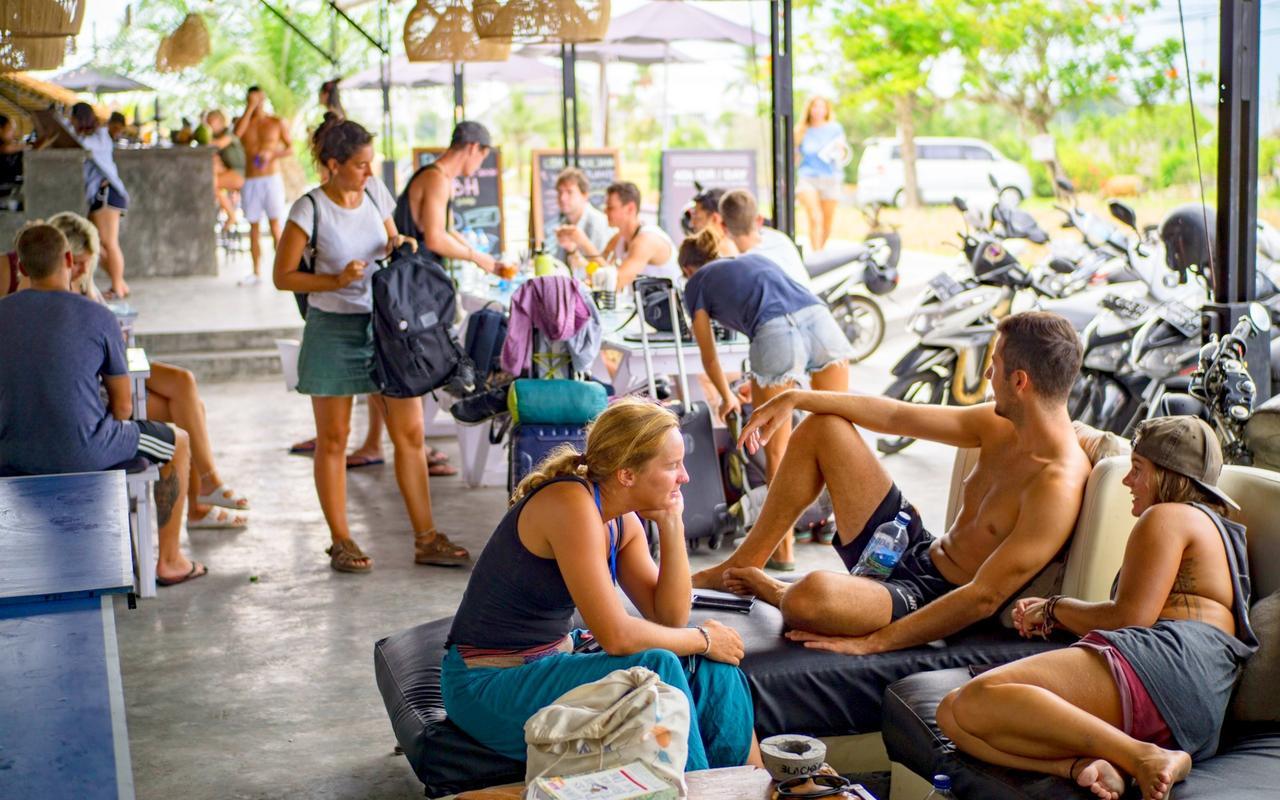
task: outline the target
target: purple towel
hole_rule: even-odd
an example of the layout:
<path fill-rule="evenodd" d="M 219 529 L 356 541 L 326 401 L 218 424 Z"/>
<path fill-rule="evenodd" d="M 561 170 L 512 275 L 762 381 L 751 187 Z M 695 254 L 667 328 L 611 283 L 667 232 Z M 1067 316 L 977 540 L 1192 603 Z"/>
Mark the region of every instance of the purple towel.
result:
<path fill-rule="evenodd" d="M 532 360 L 533 336 L 535 330 L 551 341 L 564 341 L 572 338 L 591 318 L 591 312 L 577 287 L 574 278 L 557 275 L 532 278 L 521 287 L 512 296 L 508 330 L 501 357 L 502 370 L 514 375 L 523 375 L 529 368 Z"/>

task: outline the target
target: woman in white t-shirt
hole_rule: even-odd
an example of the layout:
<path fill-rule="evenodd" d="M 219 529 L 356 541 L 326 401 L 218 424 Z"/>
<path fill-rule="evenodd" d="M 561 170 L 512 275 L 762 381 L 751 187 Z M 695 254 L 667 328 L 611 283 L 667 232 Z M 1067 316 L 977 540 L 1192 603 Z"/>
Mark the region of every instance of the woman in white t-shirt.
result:
<path fill-rule="evenodd" d="M 273 277 L 277 289 L 308 293 L 309 304 L 298 366 L 298 392 L 311 395 L 317 430 L 314 473 L 320 503 L 331 532 L 330 562 L 335 571 L 367 572 L 373 564 L 351 538 L 346 511 L 346 449 L 354 395 L 371 394 L 370 402 L 381 404 L 395 451 L 396 478 L 415 532 L 415 559 L 419 564 L 452 565 L 465 563 L 470 555 L 435 529 L 432 515 L 421 399 L 381 397 L 371 377 L 373 357 L 371 276 L 376 262 L 410 239 L 398 233 L 391 218 L 395 200 L 381 182 L 372 178 L 372 135 L 360 125 L 348 120 L 334 120 L 313 138 L 313 156 L 327 171 L 327 180 L 293 204 L 277 251 Z M 299 271 L 301 257 L 314 236 L 314 275 Z"/>

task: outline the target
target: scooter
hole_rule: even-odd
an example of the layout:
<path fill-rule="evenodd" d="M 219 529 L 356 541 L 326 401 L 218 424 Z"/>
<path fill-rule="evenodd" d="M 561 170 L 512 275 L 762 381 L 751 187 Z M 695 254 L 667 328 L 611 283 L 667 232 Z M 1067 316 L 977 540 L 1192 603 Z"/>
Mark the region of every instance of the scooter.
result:
<path fill-rule="evenodd" d="M 900 279 L 897 268 L 901 254 L 901 237 L 897 231 L 883 227 L 879 218 L 882 205 L 874 204 L 861 210 L 868 223 L 869 233 L 862 243 L 842 248 L 835 248 L 805 259 L 805 266 L 810 276 L 813 292 L 829 307 L 853 348 L 852 362 L 862 361 L 873 353 L 884 339 L 885 325 L 883 311 L 871 295 L 887 295 L 897 287 Z"/>

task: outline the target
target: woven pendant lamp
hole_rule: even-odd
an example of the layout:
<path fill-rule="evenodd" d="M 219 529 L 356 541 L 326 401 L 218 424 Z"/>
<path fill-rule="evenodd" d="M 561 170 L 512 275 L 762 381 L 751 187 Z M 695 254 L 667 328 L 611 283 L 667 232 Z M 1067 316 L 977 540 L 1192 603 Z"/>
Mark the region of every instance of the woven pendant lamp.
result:
<path fill-rule="evenodd" d="M 403 36 L 407 59 L 412 62 L 456 62 L 505 61 L 510 55 L 510 43 L 493 40 L 480 40 L 476 34 L 471 13 L 463 0 L 420 0 L 406 19 Z"/>
<path fill-rule="evenodd" d="M 473 13 L 477 33 L 482 40 L 491 39 L 508 42 L 539 43 L 579 43 L 601 41 L 607 32 L 610 19 L 610 0 L 504 0 L 474 0 Z"/>
<path fill-rule="evenodd" d="M 0 29 L 6 36 L 23 37 L 64 37 L 78 35 L 81 28 L 87 0 L 0 0 Z"/>
<path fill-rule="evenodd" d="M 209 33 L 202 16 L 193 13 L 188 15 L 174 32 L 162 40 L 156 55 L 156 69 L 161 72 L 179 71 L 199 64 L 210 52 Z"/>
<path fill-rule="evenodd" d="M 64 37 L 21 37 L 5 36 L 0 38 L 0 71 L 18 71 L 55 69 L 61 65 L 65 56 L 68 40 Z"/>

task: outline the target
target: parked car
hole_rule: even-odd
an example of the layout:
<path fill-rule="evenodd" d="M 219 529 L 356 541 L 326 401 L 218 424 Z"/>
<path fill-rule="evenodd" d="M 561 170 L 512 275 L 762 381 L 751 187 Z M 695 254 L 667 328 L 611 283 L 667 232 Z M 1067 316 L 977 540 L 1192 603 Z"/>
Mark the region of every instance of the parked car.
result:
<path fill-rule="evenodd" d="M 951 137 L 916 137 L 915 141 L 917 160 L 917 178 L 922 201 L 928 204 L 948 204 L 959 195 L 978 207 L 992 203 L 997 198 L 992 188 L 992 177 L 1010 201 L 1019 202 L 1031 194 L 1031 180 L 1026 168 L 1005 156 L 989 143 L 979 139 Z M 878 202 L 902 206 L 904 184 L 900 142 L 894 139 L 876 138 L 867 141 L 858 167 L 857 184 L 857 203 L 864 206 Z"/>

